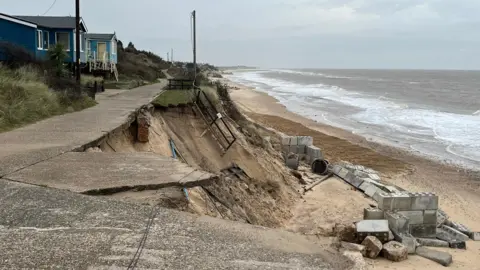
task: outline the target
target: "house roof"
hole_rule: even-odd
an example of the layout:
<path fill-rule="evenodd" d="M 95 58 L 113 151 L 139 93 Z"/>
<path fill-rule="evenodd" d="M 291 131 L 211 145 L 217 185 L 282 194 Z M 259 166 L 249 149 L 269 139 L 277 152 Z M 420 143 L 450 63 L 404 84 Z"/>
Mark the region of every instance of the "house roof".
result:
<path fill-rule="evenodd" d="M 32 23 L 28 21 L 23 20 L 9 15 L 2 13 L 0 13 L 0 19 L 1 19 L 9 21 L 20 24 L 35 28 L 37 28 L 37 25 Z"/>
<path fill-rule="evenodd" d="M 108 40 L 112 40 L 115 35 L 115 33 L 88 33 L 84 35 L 86 37 L 84 38 L 91 39 Z"/>
<path fill-rule="evenodd" d="M 12 16 L 14 17 L 24 21 L 27 21 L 37 25 L 49 28 L 65 28 L 72 29 L 76 28 L 76 22 L 75 17 L 67 16 L 19 16 L 15 15 L 17 16 Z M 86 26 L 81 18 L 81 25 L 83 26 L 83 30 L 87 32 Z"/>

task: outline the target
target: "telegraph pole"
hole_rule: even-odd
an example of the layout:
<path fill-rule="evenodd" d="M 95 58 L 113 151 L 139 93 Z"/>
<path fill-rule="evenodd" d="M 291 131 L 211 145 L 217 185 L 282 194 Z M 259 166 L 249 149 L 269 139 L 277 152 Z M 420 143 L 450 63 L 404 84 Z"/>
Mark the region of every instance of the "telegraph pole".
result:
<path fill-rule="evenodd" d="M 169 62 L 170 61 L 169 52 L 167 52 L 167 62 Z"/>
<path fill-rule="evenodd" d="M 80 84 L 80 35 L 80 29 L 81 31 L 80 24 L 80 0 L 75 0 L 76 2 L 76 34 L 75 32 L 76 40 L 76 50 L 74 60 L 75 58 L 75 65 L 76 81 L 79 86 Z"/>
<path fill-rule="evenodd" d="M 171 55 L 170 56 L 172 64 L 173 66 L 173 60 L 174 62 L 173 58 L 174 60 L 173 55 L 173 47 L 171 50 Z"/>
<path fill-rule="evenodd" d="M 196 55 L 196 13 L 195 9 L 192 13 L 193 25 L 193 57 L 194 75 L 194 82 L 195 84 L 197 70 Z"/>

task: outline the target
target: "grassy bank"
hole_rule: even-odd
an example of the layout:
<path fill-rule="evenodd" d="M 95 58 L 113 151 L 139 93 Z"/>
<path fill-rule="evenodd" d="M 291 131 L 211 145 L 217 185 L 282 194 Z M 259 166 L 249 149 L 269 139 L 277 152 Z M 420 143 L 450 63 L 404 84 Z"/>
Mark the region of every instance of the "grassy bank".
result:
<path fill-rule="evenodd" d="M 72 99 L 71 90 L 67 89 L 60 91 L 53 91 L 49 89 L 39 71 L 32 67 L 26 66 L 13 70 L 6 67 L 0 66 L 0 132 L 6 131 L 31 123 L 53 116 L 84 109 L 96 105 L 95 101 L 85 95 L 81 95 Z M 85 80 L 89 80 L 88 76 Z"/>

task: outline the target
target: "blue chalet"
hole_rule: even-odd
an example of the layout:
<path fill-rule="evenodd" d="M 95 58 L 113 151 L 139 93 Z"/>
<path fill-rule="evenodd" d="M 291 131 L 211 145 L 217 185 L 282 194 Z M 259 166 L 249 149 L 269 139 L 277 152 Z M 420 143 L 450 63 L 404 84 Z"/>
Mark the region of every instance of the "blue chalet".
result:
<path fill-rule="evenodd" d="M 115 32 L 112 34 L 92 33 L 85 34 L 85 39 L 87 50 L 86 58 L 88 67 L 90 72 L 101 73 L 112 73 L 118 81 L 118 74 L 116 66 L 117 62 L 117 40 Z"/>
<path fill-rule="evenodd" d="M 74 62 L 74 56 L 77 48 L 75 46 L 75 36 L 76 26 L 74 17 L 44 16 L 13 16 L 0 13 L 0 41 L 5 41 L 22 46 L 39 59 L 45 58 L 49 47 L 58 43 L 62 44 L 69 56 L 66 62 Z M 81 63 L 86 63 L 85 46 L 85 40 L 83 36 L 87 31 L 86 25 L 81 19 L 80 40 Z"/>

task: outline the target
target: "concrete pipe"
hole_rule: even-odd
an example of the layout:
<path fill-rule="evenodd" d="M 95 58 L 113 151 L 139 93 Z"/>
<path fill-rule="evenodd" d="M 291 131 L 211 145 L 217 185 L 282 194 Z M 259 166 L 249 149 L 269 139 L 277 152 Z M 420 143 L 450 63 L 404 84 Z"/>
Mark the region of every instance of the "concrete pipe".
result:
<path fill-rule="evenodd" d="M 322 175 L 326 175 L 328 172 L 328 164 L 329 164 L 327 160 L 319 159 L 315 159 L 311 164 L 311 168 L 313 173 L 319 174 Z"/>

